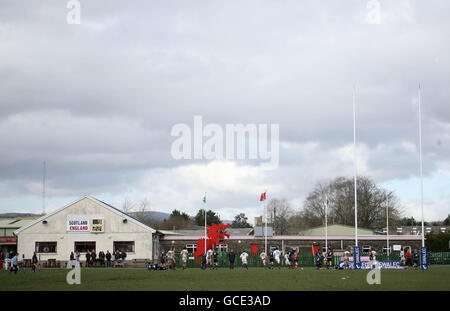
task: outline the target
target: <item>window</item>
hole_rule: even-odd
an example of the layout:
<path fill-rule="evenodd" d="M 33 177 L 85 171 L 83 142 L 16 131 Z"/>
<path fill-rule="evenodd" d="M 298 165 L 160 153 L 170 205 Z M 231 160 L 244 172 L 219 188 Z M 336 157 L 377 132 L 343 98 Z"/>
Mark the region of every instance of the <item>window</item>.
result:
<path fill-rule="evenodd" d="M 115 241 L 113 247 L 114 252 L 118 251 L 117 250 L 127 253 L 131 252 L 135 252 L 135 242 L 133 241 Z"/>
<path fill-rule="evenodd" d="M 219 252 L 228 252 L 228 245 L 219 244 L 218 249 Z"/>
<path fill-rule="evenodd" d="M 364 245 L 362 249 L 362 252 L 367 253 L 371 251 L 371 246 L 369 245 Z"/>
<path fill-rule="evenodd" d="M 96 250 L 96 242 L 94 241 L 79 241 L 74 243 L 74 251 L 77 252 L 84 253 L 88 251 Z"/>
<path fill-rule="evenodd" d="M 35 245 L 35 251 L 38 253 L 56 253 L 57 246 L 57 242 L 36 242 Z"/>
<path fill-rule="evenodd" d="M 189 254 L 192 254 L 197 251 L 197 247 L 196 244 L 188 244 L 187 243 L 186 248 Z"/>
<path fill-rule="evenodd" d="M 387 254 L 391 254 L 392 253 L 391 248 L 390 246 L 389 248 L 385 246 L 384 248 L 383 246 L 383 253 Z"/>

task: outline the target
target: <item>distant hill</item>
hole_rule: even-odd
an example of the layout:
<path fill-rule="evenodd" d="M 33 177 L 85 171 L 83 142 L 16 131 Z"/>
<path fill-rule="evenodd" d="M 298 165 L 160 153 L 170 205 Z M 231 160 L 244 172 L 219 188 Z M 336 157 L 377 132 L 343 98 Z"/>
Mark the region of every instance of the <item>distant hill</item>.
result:
<path fill-rule="evenodd" d="M 144 213 L 144 218 L 147 219 L 153 219 L 158 221 L 162 221 L 165 219 L 169 219 L 170 215 L 170 213 L 159 212 L 155 211 L 147 211 L 145 212 Z M 137 215 L 141 213 L 139 212 L 129 212 L 128 214 L 131 216 L 136 218 Z M 229 220 L 223 220 L 221 221 L 225 224 L 230 224 L 233 222 Z M 191 219 L 195 218 L 192 216 L 190 216 Z"/>
<path fill-rule="evenodd" d="M 0 218 L 10 218 L 33 217 L 41 216 L 41 214 L 25 213 L 16 213 L 12 212 L 10 213 L 0 213 Z"/>
<path fill-rule="evenodd" d="M 144 218 L 147 219 L 153 219 L 159 221 L 163 221 L 164 219 L 168 219 L 170 216 L 170 214 L 168 213 L 153 211 L 147 211 L 145 212 L 144 213 Z M 140 212 L 129 212 L 128 214 L 131 216 L 136 218 L 137 215 L 142 213 Z"/>

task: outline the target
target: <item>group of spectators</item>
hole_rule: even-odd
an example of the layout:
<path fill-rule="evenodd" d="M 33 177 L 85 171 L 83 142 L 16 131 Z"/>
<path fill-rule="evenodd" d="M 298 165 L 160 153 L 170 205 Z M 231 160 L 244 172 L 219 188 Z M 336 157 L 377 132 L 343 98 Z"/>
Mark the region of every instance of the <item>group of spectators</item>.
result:
<path fill-rule="evenodd" d="M 126 259 L 126 255 L 125 251 L 117 250 L 112 255 L 108 249 L 106 253 L 101 251 L 97 254 L 95 250 L 90 251 L 88 250 L 85 255 L 85 267 L 92 267 L 96 266 L 107 267 L 111 267 L 113 262 L 115 266 L 117 263 L 124 264 Z M 80 266 L 80 254 L 77 250 L 77 252 L 71 252 L 70 257 L 70 265 L 73 267 Z"/>

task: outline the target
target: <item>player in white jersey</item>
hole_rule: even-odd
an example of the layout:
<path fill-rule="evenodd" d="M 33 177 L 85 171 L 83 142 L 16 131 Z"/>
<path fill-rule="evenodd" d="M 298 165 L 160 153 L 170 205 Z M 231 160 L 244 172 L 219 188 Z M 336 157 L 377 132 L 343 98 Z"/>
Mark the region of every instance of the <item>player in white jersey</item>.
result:
<path fill-rule="evenodd" d="M 212 262 L 212 255 L 213 251 L 212 249 L 208 249 L 206 256 L 207 263 L 207 267 L 208 265 L 211 269 L 213 263 Z"/>
<path fill-rule="evenodd" d="M 349 261 L 350 253 L 349 251 L 345 251 L 344 256 L 344 269 L 347 269 L 345 270 L 349 269 Z"/>
<path fill-rule="evenodd" d="M 175 253 L 173 248 L 171 249 L 167 252 L 168 264 L 168 265 L 170 269 L 175 269 Z"/>
<path fill-rule="evenodd" d="M 406 263 L 404 250 L 401 250 L 400 255 L 400 264 L 401 266 L 405 266 L 405 262 Z"/>
<path fill-rule="evenodd" d="M 290 268 L 291 266 L 289 259 L 289 254 L 287 251 L 284 256 L 285 260 L 286 267 Z"/>
<path fill-rule="evenodd" d="M 265 252 L 262 252 L 260 255 L 260 257 L 263 263 L 264 268 L 267 268 L 267 257 Z"/>
<path fill-rule="evenodd" d="M 279 269 L 281 269 L 280 262 L 281 251 L 277 249 L 275 249 L 274 252 L 274 257 L 276 262 L 277 262 Z"/>
<path fill-rule="evenodd" d="M 182 261 L 183 265 L 183 270 L 187 269 L 186 268 L 188 257 L 188 252 L 186 248 L 184 247 L 182 251 L 180 253 L 180 257 Z"/>
<path fill-rule="evenodd" d="M 241 252 L 240 258 L 242 262 L 242 264 L 248 271 L 248 263 L 247 261 L 248 257 L 248 253 L 246 253 L 245 249 L 242 254 Z"/>
<path fill-rule="evenodd" d="M 370 267 L 373 269 L 375 269 L 376 265 L 376 253 L 372 248 L 369 254 L 370 263 Z"/>

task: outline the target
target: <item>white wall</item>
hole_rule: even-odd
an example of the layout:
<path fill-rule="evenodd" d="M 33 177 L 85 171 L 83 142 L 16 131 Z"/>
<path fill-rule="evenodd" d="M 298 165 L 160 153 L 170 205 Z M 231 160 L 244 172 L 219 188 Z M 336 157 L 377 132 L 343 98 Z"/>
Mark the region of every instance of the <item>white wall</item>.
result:
<path fill-rule="evenodd" d="M 74 250 L 74 241 L 95 241 L 97 254 L 101 251 L 106 252 L 108 249 L 112 254 L 114 241 L 135 241 L 135 253 L 127 253 L 127 260 L 134 259 L 152 259 L 152 232 L 130 220 L 123 224 L 124 217 L 106 208 L 94 200 L 87 197 L 85 198 L 46 218 L 47 224 L 43 224 L 41 221 L 25 229 L 18 233 L 18 250 L 20 259 L 24 253 L 26 258 L 31 258 L 35 249 L 35 242 L 57 242 L 57 253 L 41 253 L 41 260 L 53 259 L 60 260 L 69 260 L 70 253 Z M 100 214 L 104 215 L 104 233 L 79 233 L 67 232 L 67 214 L 86 215 L 96 215 Z M 85 260 L 84 253 L 80 259 Z"/>

